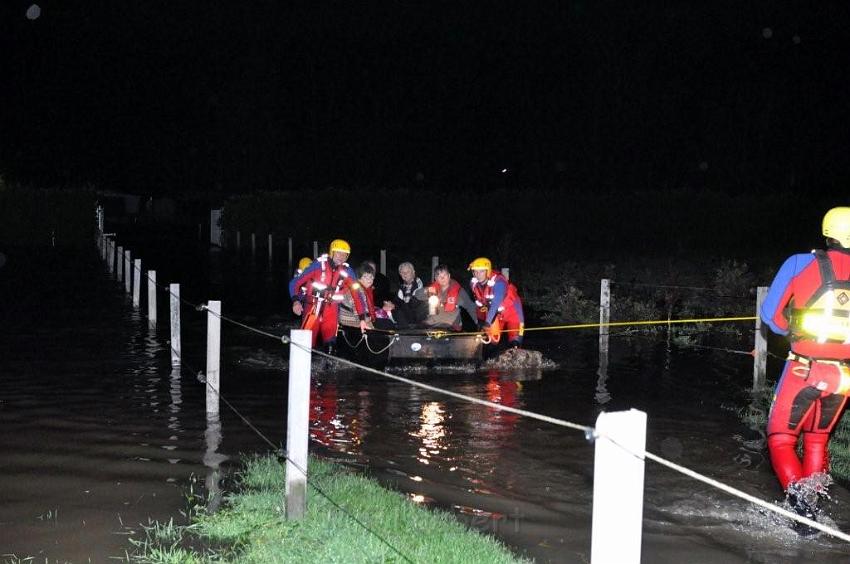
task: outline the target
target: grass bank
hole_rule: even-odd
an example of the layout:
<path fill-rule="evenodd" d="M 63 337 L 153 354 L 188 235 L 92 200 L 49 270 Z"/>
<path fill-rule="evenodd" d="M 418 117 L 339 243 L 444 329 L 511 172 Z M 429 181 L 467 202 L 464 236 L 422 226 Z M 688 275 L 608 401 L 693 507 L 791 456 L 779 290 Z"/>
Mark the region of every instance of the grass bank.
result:
<path fill-rule="evenodd" d="M 284 466 L 273 455 L 246 459 L 233 493 L 228 495 L 221 509 L 214 513 L 194 510 L 191 525 L 156 524 L 147 530 L 147 539 L 130 541 L 135 545 L 129 561 L 149 563 L 247 562 L 252 563 L 291 562 L 436 562 L 493 563 L 526 562 L 511 553 L 498 541 L 463 526 L 449 513 L 422 508 L 399 493 L 386 490 L 373 481 L 350 472 L 338 465 L 310 458 L 310 483 L 318 486 L 325 495 L 320 495 L 314 487 L 308 488 L 308 510 L 305 518 L 297 521 L 283 520 Z M 372 531 L 367 531 L 352 516 Z"/>

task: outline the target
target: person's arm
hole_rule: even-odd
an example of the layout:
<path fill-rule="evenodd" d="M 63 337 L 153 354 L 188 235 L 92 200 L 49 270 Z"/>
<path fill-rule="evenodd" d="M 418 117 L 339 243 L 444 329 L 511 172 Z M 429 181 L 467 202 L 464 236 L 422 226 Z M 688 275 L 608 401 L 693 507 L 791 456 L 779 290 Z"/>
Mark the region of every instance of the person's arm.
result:
<path fill-rule="evenodd" d="M 506 295 L 507 289 L 507 283 L 502 279 L 496 279 L 493 289 L 493 298 L 489 307 L 485 321 L 487 325 L 492 324 Z"/>
<path fill-rule="evenodd" d="M 477 320 L 477 306 L 472 300 L 467 291 L 462 287 L 461 290 L 458 294 L 458 305 L 467 312 L 472 320 L 475 321 Z"/>
<path fill-rule="evenodd" d="M 759 312 L 762 321 L 766 323 L 774 333 L 786 336 L 789 332 L 789 321 L 785 311 L 793 297 L 793 278 L 815 260 L 815 255 L 810 253 L 793 255 L 786 260 L 780 268 L 771 284 L 766 297 Z"/>

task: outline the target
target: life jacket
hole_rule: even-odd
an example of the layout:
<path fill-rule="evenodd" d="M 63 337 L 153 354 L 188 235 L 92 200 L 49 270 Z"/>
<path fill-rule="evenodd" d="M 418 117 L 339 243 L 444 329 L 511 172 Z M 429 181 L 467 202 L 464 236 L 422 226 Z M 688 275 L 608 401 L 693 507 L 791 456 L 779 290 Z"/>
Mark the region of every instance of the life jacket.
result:
<path fill-rule="evenodd" d="M 479 281 L 473 277 L 471 285 L 476 305 L 479 307 L 489 308 L 492 304 L 492 302 L 495 297 L 493 289 L 498 279 L 503 280 L 507 287 L 503 301 L 499 306 L 499 311 L 502 311 L 510 306 L 519 299 L 518 292 L 515 286 L 502 275 L 499 273 L 494 272 L 486 281 Z"/>
<path fill-rule="evenodd" d="M 446 295 L 445 302 L 440 301 L 444 312 L 452 312 L 456 310 L 458 305 L 458 299 L 461 288 L 460 284 L 456 281 L 451 279 L 448 287 L 446 290 Z M 436 295 L 442 297 L 442 288 L 436 281 L 429 286 L 434 290 Z"/>
<path fill-rule="evenodd" d="M 792 308 L 789 323 L 792 339 L 799 340 L 814 340 L 818 343 L 835 343 L 850 344 L 850 279 L 836 280 L 833 262 L 828 253 L 822 250 L 815 250 L 814 253 L 820 273 L 820 284 L 806 301 L 803 308 Z"/>

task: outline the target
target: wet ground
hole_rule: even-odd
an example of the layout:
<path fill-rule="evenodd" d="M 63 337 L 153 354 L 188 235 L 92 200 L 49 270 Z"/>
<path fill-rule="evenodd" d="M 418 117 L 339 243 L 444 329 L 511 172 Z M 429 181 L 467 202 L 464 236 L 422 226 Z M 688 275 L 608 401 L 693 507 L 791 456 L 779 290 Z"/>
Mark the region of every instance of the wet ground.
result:
<path fill-rule="evenodd" d="M 234 467 L 241 453 L 262 452 L 285 441 L 285 348 L 269 339 L 224 326 L 222 395 L 254 425 L 251 429 L 224 403 L 220 420 L 206 420 L 203 389 L 195 374 L 204 363 L 205 314 L 184 310 L 183 370 L 171 370 L 165 326 L 153 329 L 91 254 L 63 253 L 52 249 L 33 254 L 12 249 L 0 276 L 0 554 L 51 562 L 104 562 L 131 549 L 128 539 L 150 520 L 181 519 L 188 491 L 217 490 L 219 479 Z M 313 452 L 348 463 L 426 505 L 448 509 L 476 528 L 496 534 L 517 552 L 544 562 L 589 562 L 593 450 L 581 433 L 438 395 L 366 373 L 333 371 L 315 375 L 311 397 Z M 541 371 L 458 370 L 396 371 L 446 389 L 584 424 L 592 424 L 600 411 L 638 408 L 648 412 L 648 450 L 767 500 L 780 497 L 758 434 L 741 423 L 738 412 L 747 406 L 753 366 L 750 357 L 714 350 L 677 349 L 662 338 L 613 338 L 608 374 L 599 375 L 596 342 L 591 334 L 578 333 L 536 334 L 527 343 L 560 365 L 558 369 Z M 783 523 L 745 502 L 649 462 L 646 471 L 643 562 L 764 563 L 846 562 L 850 547 L 824 536 L 802 540 Z M 285 293 L 275 277 L 219 253 L 196 260 L 170 259 L 193 251 L 171 249 L 154 254 L 161 283 L 181 282 L 186 300 L 223 299 L 224 313 L 276 333 L 285 333 L 287 320 L 274 306 Z M 827 511 L 839 528 L 847 528 L 849 495 L 843 488 L 833 487 L 835 502 Z M 746 350 L 749 333 L 740 338 L 703 344 Z M 167 320 L 164 302 L 158 317 Z"/>

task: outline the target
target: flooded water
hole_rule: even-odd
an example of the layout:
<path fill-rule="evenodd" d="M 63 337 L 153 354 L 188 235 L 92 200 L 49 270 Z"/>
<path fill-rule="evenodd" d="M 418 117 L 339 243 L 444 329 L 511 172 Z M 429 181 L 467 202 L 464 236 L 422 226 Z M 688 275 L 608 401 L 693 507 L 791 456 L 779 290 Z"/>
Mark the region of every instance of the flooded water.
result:
<path fill-rule="evenodd" d="M 7 263 L 0 271 L 0 454 L 0 554 L 51 562 L 103 562 L 130 549 L 128 538 L 151 520 L 181 519 L 188 490 L 218 493 L 220 479 L 235 467 L 241 453 L 264 452 L 285 442 L 286 348 L 270 339 L 223 325 L 222 396 L 254 425 L 251 429 L 223 403 L 220 419 L 206 421 L 203 386 L 195 376 L 205 361 L 205 314 L 184 310 L 184 369 L 175 371 L 170 366 L 166 326 L 152 329 L 92 254 L 61 253 L 52 249 L 32 255 L 9 249 Z M 442 396 L 367 373 L 343 370 L 315 374 L 311 395 L 311 451 L 345 463 L 408 495 L 414 502 L 449 510 L 478 530 L 495 534 L 517 552 L 543 562 L 590 562 L 593 446 L 578 432 Z M 742 424 L 737 412 L 747 406 L 752 375 L 751 357 L 714 350 L 676 349 L 660 337 L 626 339 L 612 337 L 608 373 L 599 375 L 596 342 L 591 333 L 533 333 L 526 343 L 560 365 L 547 371 L 441 370 L 393 371 L 456 392 L 584 424 L 593 424 L 599 412 L 636 408 L 648 412 L 648 450 L 767 500 L 780 495 L 758 433 Z M 647 461 L 642 561 L 656 563 L 847 562 L 850 546 L 823 536 L 801 540 L 786 524 L 743 501 Z M 286 331 L 287 316 L 280 314 L 286 293 L 280 278 L 222 252 L 185 259 L 197 250 L 172 248 L 152 255 L 160 283 L 181 282 L 183 298 L 195 302 L 221 298 L 225 314 L 280 335 Z M 850 520 L 850 495 L 836 485 L 828 513 L 840 529 Z M 742 339 L 707 344 L 747 350 L 747 334 Z M 164 294 L 160 299 L 159 320 L 168 320 Z"/>

